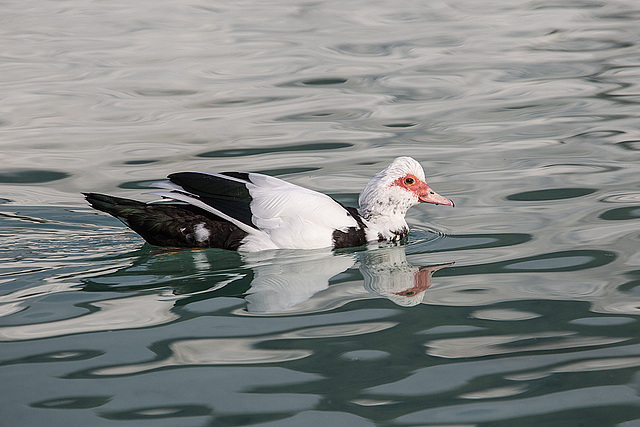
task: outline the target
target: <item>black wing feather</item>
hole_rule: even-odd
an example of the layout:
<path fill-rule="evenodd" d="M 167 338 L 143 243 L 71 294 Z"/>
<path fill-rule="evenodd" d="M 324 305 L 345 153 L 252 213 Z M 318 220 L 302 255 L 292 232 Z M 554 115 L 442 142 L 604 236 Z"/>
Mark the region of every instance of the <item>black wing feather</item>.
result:
<path fill-rule="evenodd" d="M 339 202 L 338 202 L 355 220 L 359 227 L 349 227 L 346 232 L 335 230 L 332 235 L 334 247 L 337 249 L 363 246 L 367 243 L 366 238 L 366 225 L 363 221 L 357 209 L 352 207 L 348 207 Z"/>
<path fill-rule="evenodd" d="M 185 204 L 149 204 L 133 200 L 93 193 L 84 193 L 87 200 L 92 207 L 110 214 L 119 219 L 145 239 L 148 243 L 159 246 L 182 247 L 210 247 L 234 250 L 238 249 L 247 233 L 228 221 L 215 216 L 209 212 L 194 206 Z M 198 230 L 203 228 L 208 232 L 208 238 L 204 240 L 198 238 Z"/>
<path fill-rule="evenodd" d="M 250 182 L 248 174 L 236 172 L 227 172 L 223 174 L 227 176 L 245 181 L 241 182 L 224 178 L 220 176 L 194 172 L 182 172 L 168 175 L 170 181 L 178 185 L 191 195 L 196 197 L 206 204 L 243 223 L 257 229 L 255 225 L 252 221 L 252 214 L 250 206 L 252 199 L 246 184 Z"/>
<path fill-rule="evenodd" d="M 245 183 L 234 180 L 230 180 L 216 175 L 194 172 L 182 172 L 168 175 L 170 181 L 180 186 L 189 192 L 201 196 L 214 197 L 225 196 L 235 198 L 251 200 L 251 196 L 246 186 L 249 181 L 245 179 Z M 236 177 L 227 172 L 226 176 Z"/>

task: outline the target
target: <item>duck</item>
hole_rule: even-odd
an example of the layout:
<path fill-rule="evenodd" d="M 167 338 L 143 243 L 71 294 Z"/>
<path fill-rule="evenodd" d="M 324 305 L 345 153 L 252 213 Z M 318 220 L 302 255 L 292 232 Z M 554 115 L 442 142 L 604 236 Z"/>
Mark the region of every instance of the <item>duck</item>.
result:
<path fill-rule="evenodd" d="M 260 173 L 234 172 L 209 173 L 201 172 L 179 172 L 168 175 L 168 180 L 160 184 L 162 191 L 152 192 L 162 198 L 151 202 L 144 202 L 96 193 L 83 193 L 90 206 L 113 216 L 137 233 L 149 244 L 157 246 L 191 248 L 214 248 L 250 252 L 278 249 L 314 249 L 329 248 L 338 249 L 364 246 L 371 242 L 399 242 L 407 237 L 409 230 L 405 217 L 409 208 L 420 203 L 454 206 L 453 202 L 435 192 L 426 182 L 424 169 L 419 162 L 410 157 L 403 156 L 397 158 L 370 180 L 359 196 L 359 209 L 346 206 L 325 194 L 293 184 L 278 178 Z"/>

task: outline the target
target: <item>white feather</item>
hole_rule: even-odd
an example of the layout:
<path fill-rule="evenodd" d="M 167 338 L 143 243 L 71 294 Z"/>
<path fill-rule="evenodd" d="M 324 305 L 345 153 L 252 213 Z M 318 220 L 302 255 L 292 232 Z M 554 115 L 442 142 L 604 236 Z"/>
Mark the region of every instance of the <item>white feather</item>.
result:
<path fill-rule="evenodd" d="M 253 217 L 252 221 L 260 229 L 264 231 L 278 248 L 290 248 L 309 249 L 327 247 L 332 245 L 332 234 L 334 230 L 345 230 L 350 227 L 357 227 L 357 223 L 340 204 L 327 195 L 292 184 L 270 176 L 250 172 L 249 177 L 252 183 L 246 185 L 253 199 L 250 205 Z M 255 250 L 251 235 L 242 246 L 242 250 Z"/>

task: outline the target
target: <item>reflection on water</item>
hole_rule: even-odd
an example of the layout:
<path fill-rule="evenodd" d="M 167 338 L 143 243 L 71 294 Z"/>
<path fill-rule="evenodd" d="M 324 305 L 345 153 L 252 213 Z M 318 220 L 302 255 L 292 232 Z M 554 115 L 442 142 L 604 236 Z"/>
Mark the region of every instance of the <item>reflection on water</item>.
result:
<path fill-rule="evenodd" d="M 149 295 L 114 299 L 110 300 L 103 300 L 88 304 L 89 314 L 63 320 L 15 326 L 7 326 L 0 328 L 0 341 L 10 341 L 49 338 L 61 335 L 123 329 L 147 327 L 164 324 L 178 318 L 171 310 L 176 298 L 168 295 L 154 295 Z"/>
<path fill-rule="evenodd" d="M 630 338 L 580 337 L 571 332 L 554 332 L 552 333 L 530 333 L 525 335 L 515 336 L 504 335 L 498 336 L 482 336 L 459 338 L 450 338 L 442 340 L 432 340 L 427 345 L 427 353 L 434 356 L 449 358 L 458 358 L 479 357 L 491 355 L 513 353 L 515 349 L 519 352 L 556 350 L 561 349 L 573 349 L 588 346 L 598 346 L 617 343 L 628 340 Z"/>
<path fill-rule="evenodd" d="M 421 303 L 425 295 L 425 291 L 432 285 L 432 274 L 443 268 L 454 265 L 450 263 L 419 267 L 411 264 L 407 261 L 405 252 L 403 248 L 387 248 L 374 251 L 362 252 L 360 258 L 360 271 L 364 279 L 364 287 L 371 292 L 389 299 L 398 305 L 410 307 Z"/>
<path fill-rule="evenodd" d="M 395 322 L 372 322 L 341 325 L 329 325 L 316 328 L 309 328 L 292 331 L 283 334 L 267 335 L 251 338 L 231 338 L 184 340 L 173 342 L 168 345 L 168 351 L 170 356 L 158 361 L 127 366 L 120 366 L 109 368 L 101 368 L 90 372 L 91 375 L 118 375 L 133 374 L 165 367 L 193 365 L 216 365 L 259 364 L 291 361 L 311 356 L 314 351 L 302 349 L 286 349 L 273 350 L 260 348 L 260 345 L 272 341 L 323 338 L 338 338 L 378 332 L 397 326 Z"/>
<path fill-rule="evenodd" d="M 267 254 L 247 254 L 242 256 L 253 271 L 253 278 L 246 296 L 247 305 L 246 309 L 248 313 L 257 314 L 281 313 L 290 310 L 295 312 L 297 307 L 306 302 L 317 293 L 327 289 L 331 278 L 352 267 L 356 261 L 356 254 L 335 255 L 332 251 L 309 251 L 309 253 L 299 254 L 288 253 L 283 256 L 277 253 Z M 300 313 L 307 312 L 310 308 L 306 306 Z"/>
<path fill-rule="evenodd" d="M 425 291 L 431 286 L 432 273 L 453 263 L 421 267 L 414 266 L 406 260 L 406 246 L 391 246 L 386 248 L 339 254 L 329 250 L 303 251 L 270 251 L 237 255 L 226 251 L 182 251 L 182 255 L 190 258 L 195 269 L 204 272 L 217 270 L 206 255 L 210 252 L 219 261 L 218 255 L 224 254 L 231 257 L 241 257 L 245 269 L 250 271 L 244 274 L 229 273 L 217 278 L 216 282 L 199 291 L 190 290 L 190 295 L 215 292 L 252 277 L 244 296 L 247 303 L 246 314 L 257 315 L 305 314 L 331 310 L 353 301 L 381 296 L 403 306 L 411 306 L 421 303 Z M 0 327 L 0 341 L 10 341 L 46 338 L 70 334 L 148 327 L 169 323 L 180 317 L 172 310 L 182 290 L 174 289 L 142 295 L 85 303 L 88 313 L 67 319 L 21 325 Z M 19 291 L 0 297 L 2 314 L 6 316 L 21 311 L 24 300 L 38 295 L 81 290 L 67 285 L 58 285 Z M 357 284 L 351 281 L 333 285 L 328 292 L 331 279 L 351 268 L 358 260 L 364 281 Z M 231 345 L 232 340 L 225 340 L 225 353 L 240 355 L 245 350 L 230 350 L 237 345 L 249 350 L 251 343 L 240 342 Z M 115 272 L 109 271 L 106 275 L 100 274 L 90 278 L 84 290 L 95 290 L 96 283 L 104 282 L 101 277 L 111 277 Z M 145 280 L 144 275 L 136 275 L 135 287 L 139 287 Z M 127 266 L 124 271 L 138 271 L 139 267 Z M 233 363 L 232 356 L 224 356 L 227 363 Z M 260 357 L 252 356 L 252 364 L 260 361 Z M 290 360 L 286 356 L 273 361 Z M 151 277 L 147 284 L 151 284 L 155 281 Z M 271 358 L 265 356 L 264 363 Z"/>
<path fill-rule="evenodd" d="M 420 267 L 410 264 L 406 258 L 406 246 L 392 246 L 358 252 L 337 254 L 331 251 L 276 251 L 242 254 L 243 262 L 251 271 L 253 278 L 245 295 L 247 313 L 253 315 L 294 315 L 317 313 L 334 309 L 350 302 L 374 298 L 378 296 L 386 298 L 401 306 L 413 306 L 420 303 L 431 284 L 433 273 L 454 263 Z M 303 328 L 280 333 L 237 338 L 204 338 L 172 341 L 166 345 L 163 358 L 147 363 L 100 368 L 81 374 L 104 376 L 135 374 L 160 368 L 191 365 L 230 365 L 278 363 L 309 357 L 315 352 L 307 349 L 270 349 L 260 348 L 266 343 L 293 340 L 336 338 L 379 332 L 397 326 L 396 322 L 360 322 L 354 323 L 330 324 L 319 327 Z M 99 310 L 83 316 L 56 322 L 0 328 L 0 338 L 7 340 L 43 338 L 65 334 L 150 326 L 170 322 L 178 317 L 172 310 L 176 298 L 165 298 L 156 294 L 143 296 L 102 301 L 93 305 Z M 330 285 L 331 279 L 353 267 L 359 261 L 363 279 L 359 284 L 350 280 Z M 203 271 L 213 270 L 204 250 L 183 251 L 193 258 L 194 267 Z M 245 276 L 233 276 L 228 280 L 222 280 L 207 291 L 218 291 L 231 286 Z M 111 308 L 112 301 L 117 304 L 117 311 Z M 244 314 L 236 309 L 235 314 Z"/>
<path fill-rule="evenodd" d="M 404 246 L 393 246 L 385 248 L 368 250 L 352 254 L 336 254 L 329 252 L 309 252 L 302 255 L 291 254 L 264 259 L 264 255 L 243 255 L 244 259 L 253 270 L 253 280 L 245 298 L 247 302 L 247 312 L 251 314 L 271 314 L 296 313 L 301 314 L 329 310 L 359 299 L 368 299 L 377 295 L 388 299 L 401 306 L 412 306 L 421 303 L 425 292 L 431 285 L 431 277 L 434 272 L 454 263 L 431 266 L 418 267 L 409 263 L 406 258 L 406 250 Z M 352 267 L 357 261 L 362 275 L 364 286 L 350 282 L 334 285 L 329 292 L 328 287 L 332 278 Z"/>

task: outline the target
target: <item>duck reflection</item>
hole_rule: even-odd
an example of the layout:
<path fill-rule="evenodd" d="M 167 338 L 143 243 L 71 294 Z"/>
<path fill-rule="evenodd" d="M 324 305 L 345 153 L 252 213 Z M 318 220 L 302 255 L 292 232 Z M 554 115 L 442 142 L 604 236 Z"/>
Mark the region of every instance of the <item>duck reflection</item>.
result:
<path fill-rule="evenodd" d="M 364 280 L 364 288 L 370 292 L 384 297 L 401 306 L 414 306 L 422 302 L 426 291 L 432 285 L 432 276 L 436 271 L 454 264 L 453 262 L 419 267 L 412 264 L 406 259 L 405 247 L 395 247 L 363 252 L 360 253 L 360 271 Z"/>
<path fill-rule="evenodd" d="M 247 312 L 255 314 L 262 313 L 281 313 L 306 302 L 316 294 L 328 288 L 330 280 L 335 276 L 351 268 L 357 261 L 355 254 L 343 255 L 336 255 L 329 251 L 307 251 L 290 256 L 282 256 L 279 251 L 268 256 L 261 254 L 247 254 L 242 256 L 245 262 L 253 271 L 253 278 L 250 288 L 244 296 L 247 303 Z"/>
<path fill-rule="evenodd" d="M 262 255 L 251 254 L 245 257 L 246 264 L 253 270 L 254 278 L 245 297 L 247 304 L 246 312 L 252 314 L 273 314 L 287 312 L 295 312 L 300 313 L 321 311 L 343 305 L 350 301 L 380 297 L 384 297 L 401 306 L 414 306 L 422 302 L 426 290 L 430 287 L 433 273 L 452 264 L 448 263 L 425 266 L 415 266 L 406 259 L 406 246 L 392 246 L 383 248 L 372 249 L 350 254 L 337 254 L 333 252 L 320 252 L 314 251 L 295 256 L 266 258 Z M 357 274 L 353 268 L 358 262 L 363 281 L 358 280 Z"/>

